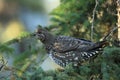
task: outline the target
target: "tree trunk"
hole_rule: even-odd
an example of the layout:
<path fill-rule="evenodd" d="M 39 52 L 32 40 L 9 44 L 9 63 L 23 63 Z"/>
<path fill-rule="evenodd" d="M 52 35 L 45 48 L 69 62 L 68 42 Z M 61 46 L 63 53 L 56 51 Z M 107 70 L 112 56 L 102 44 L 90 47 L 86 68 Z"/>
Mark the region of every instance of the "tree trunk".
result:
<path fill-rule="evenodd" d="M 117 0 L 117 13 L 118 19 L 117 26 L 119 27 L 118 30 L 118 39 L 120 42 L 120 0 Z"/>

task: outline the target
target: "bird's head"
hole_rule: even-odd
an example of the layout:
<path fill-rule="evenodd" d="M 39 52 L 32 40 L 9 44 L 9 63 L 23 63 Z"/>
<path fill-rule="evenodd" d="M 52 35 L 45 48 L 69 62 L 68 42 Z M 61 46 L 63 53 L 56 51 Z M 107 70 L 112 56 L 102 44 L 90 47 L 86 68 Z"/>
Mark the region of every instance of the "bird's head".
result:
<path fill-rule="evenodd" d="M 38 27 L 36 31 L 35 35 L 40 41 L 44 43 L 48 42 L 50 42 L 48 41 L 53 39 L 53 35 L 50 33 L 45 29 L 41 27 Z"/>

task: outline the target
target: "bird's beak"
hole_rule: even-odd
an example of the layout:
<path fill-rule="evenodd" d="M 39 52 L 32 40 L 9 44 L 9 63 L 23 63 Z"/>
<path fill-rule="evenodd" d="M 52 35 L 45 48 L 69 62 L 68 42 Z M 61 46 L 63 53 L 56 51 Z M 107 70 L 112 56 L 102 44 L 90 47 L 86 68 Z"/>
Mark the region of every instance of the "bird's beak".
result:
<path fill-rule="evenodd" d="M 35 32 L 30 35 L 34 37 L 37 36 L 37 33 Z"/>
<path fill-rule="evenodd" d="M 39 35 L 35 32 L 31 35 L 37 39 L 39 39 Z"/>

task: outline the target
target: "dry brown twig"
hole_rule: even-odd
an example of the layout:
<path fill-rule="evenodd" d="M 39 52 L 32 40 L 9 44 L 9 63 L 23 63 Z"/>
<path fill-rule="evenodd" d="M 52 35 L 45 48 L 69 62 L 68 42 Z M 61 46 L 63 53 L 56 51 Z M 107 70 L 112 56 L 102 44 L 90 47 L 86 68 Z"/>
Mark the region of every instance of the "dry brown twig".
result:
<path fill-rule="evenodd" d="M 96 2 L 95 6 L 93 10 L 92 20 L 91 29 L 91 40 L 93 40 L 93 36 L 94 24 L 95 17 L 96 9 L 98 5 L 98 0 L 95 0 Z"/>

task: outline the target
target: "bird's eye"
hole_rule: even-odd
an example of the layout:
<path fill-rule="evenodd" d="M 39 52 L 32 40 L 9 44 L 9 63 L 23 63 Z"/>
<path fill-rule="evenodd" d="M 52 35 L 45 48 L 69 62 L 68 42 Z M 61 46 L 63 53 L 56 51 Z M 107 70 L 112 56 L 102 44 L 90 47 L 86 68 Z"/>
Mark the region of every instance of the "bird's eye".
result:
<path fill-rule="evenodd" d="M 41 31 L 37 31 L 38 34 L 41 34 Z"/>
<path fill-rule="evenodd" d="M 41 29 L 37 29 L 35 32 L 39 34 L 43 33 L 42 32 L 42 30 Z"/>
<path fill-rule="evenodd" d="M 46 40 L 45 39 L 45 35 L 43 34 L 38 34 L 37 37 L 39 39 L 42 41 Z"/>

